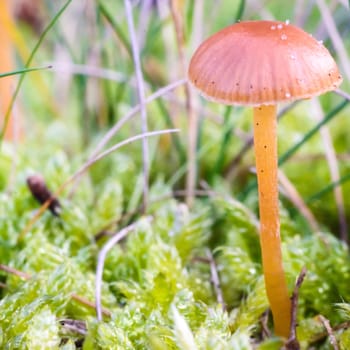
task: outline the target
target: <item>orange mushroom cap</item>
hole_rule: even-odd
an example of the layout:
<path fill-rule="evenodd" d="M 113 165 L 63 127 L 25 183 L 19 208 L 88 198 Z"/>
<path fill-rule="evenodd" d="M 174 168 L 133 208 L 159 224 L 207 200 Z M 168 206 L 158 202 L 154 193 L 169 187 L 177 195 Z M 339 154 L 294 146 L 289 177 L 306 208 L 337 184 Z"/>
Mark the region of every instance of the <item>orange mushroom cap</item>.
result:
<path fill-rule="evenodd" d="M 226 28 L 213 35 L 201 44 L 191 59 L 188 75 L 191 82 L 208 99 L 227 104 L 252 105 L 268 105 L 280 102 L 312 97 L 337 88 L 342 80 L 335 62 L 330 54 L 323 44 L 304 31 L 286 22 L 270 21 L 247 21 L 237 23 Z"/>

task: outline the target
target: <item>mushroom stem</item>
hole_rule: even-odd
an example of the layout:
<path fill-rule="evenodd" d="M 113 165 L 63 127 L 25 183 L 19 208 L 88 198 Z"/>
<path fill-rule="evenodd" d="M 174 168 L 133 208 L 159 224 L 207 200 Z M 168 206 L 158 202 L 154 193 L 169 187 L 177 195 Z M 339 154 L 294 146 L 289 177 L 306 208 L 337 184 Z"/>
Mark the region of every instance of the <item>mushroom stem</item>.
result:
<path fill-rule="evenodd" d="M 275 334 L 281 336 L 288 338 L 290 329 L 291 307 L 291 302 L 288 293 L 287 285 L 282 263 L 279 215 L 278 189 L 277 174 L 278 165 L 277 158 L 277 130 L 276 105 L 270 105 L 268 106 L 260 106 L 254 108 L 254 144 L 259 194 L 260 232 L 260 236 L 263 270 L 266 290 L 274 321 Z"/>

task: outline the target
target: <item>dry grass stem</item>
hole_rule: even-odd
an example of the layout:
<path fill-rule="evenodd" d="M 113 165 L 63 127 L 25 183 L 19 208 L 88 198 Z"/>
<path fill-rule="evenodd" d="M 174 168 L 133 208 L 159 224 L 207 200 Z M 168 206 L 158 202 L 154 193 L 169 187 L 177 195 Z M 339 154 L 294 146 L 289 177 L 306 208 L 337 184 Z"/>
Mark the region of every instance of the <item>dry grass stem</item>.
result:
<path fill-rule="evenodd" d="M 126 122 L 137 114 L 141 109 L 140 103 L 135 106 L 121 118 L 118 121 L 104 136 L 97 145 L 92 153 L 89 157 L 87 161 L 88 162 L 94 159 L 94 158 L 117 133 L 120 129 Z M 173 90 L 182 85 L 186 83 L 186 79 L 182 79 L 174 82 L 157 90 L 155 93 L 146 98 L 146 105 L 152 102 L 158 98 L 163 96 Z M 75 181 L 75 185 L 70 192 L 69 197 L 71 197 L 74 193 L 75 189 L 79 182 L 79 177 L 77 177 Z"/>
<path fill-rule="evenodd" d="M 130 0 L 124 0 L 125 11 L 128 25 L 128 29 L 131 43 L 133 59 L 134 63 L 137 85 L 137 89 L 140 107 L 141 125 L 141 129 L 143 134 L 147 133 L 148 129 L 146 104 L 145 93 L 144 81 L 141 64 L 140 58 L 139 47 L 136 36 L 133 18 L 132 7 Z M 149 147 L 147 137 L 142 138 L 143 167 L 143 203 L 144 211 L 147 211 L 148 196 L 149 188 L 149 169 L 150 165 L 149 154 Z"/>
<path fill-rule="evenodd" d="M 126 82 L 128 79 L 126 75 L 117 71 L 109 69 L 88 65 L 69 63 L 51 62 L 52 67 L 51 71 L 57 73 L 64 73 L 78 75 L 82 75 L 90 77 L 108 80 L 114 81 L 119 83 Z"/>
<path fill-rule="evenodd" d="M 1 270 L 10 274 L 15 275 L 25 280 L 30 279 L 31 277 L 30 275 L 24 272 L 18 270 L 9 266 L 2 264 L 0 264 L 0 270 Z"/>
<path fill-rule="evenodd" d="M 89 300 L 84 297 L 81 296 L 74 293 L 72 293 L 71 296 L 71 298 L 79 303 L 88 307 L 88 308 L 95 309 L 95 304 Z M 108 309 L 102 308 L 104 309 L 101 309 L 102 314 L 108 317 L 111 317 L 112 314 L 111 313 Z"/>
<path fill-rule="evenodd" d="M 349 94 L 344 91 L 340 89 L 336 89 L 334 92 L 345 99 L 349 101 L 350 101 L 350 94 Z"/>
<path fill-rule="evenodd" d="M 141 105 L 139 104 L 135 106 L 115 124 L 106 134 L 97 145 L 94 151 L 90 156 L 89 160 L 94 158 L 103 148 L 127 121 L 137 113 L 141 110 Z M 153 94 L 146 98 L 145 103 L 148 104 L 170 92 L 180 86 L 187 83 L 185 79 L 181 79 L 161 88 Z"/>
<path fill-rule="evenodd" d="M 285 345 L 285 349 L 288 350 L 299 350 L 300 348 L 299 341 L 298 343 L 296 331 L 297 323 L 297 315 L 298 297 L 300 288 L 303 282 L 306 275 L 307 271 L 305 267 L 303 267 L 297 279 L 292 295 L 291 300 L 292 304 L 291 313 L 291 326 L 289 339 Z"/>
<path fill-rule="evenodd" d="M 145 45 L 147 30 L 151 17 L 152 8 L 153 4 L 152 5 L 153 0 L 143 0 L 140 5 L 140 15 L 139 22 L 137 30 L 137 40 L 139 48 L 139 52 L 140 50 L 141 52 Z"/>
<path fill-rule="evenodd" d="M 311 211 L 305 203 L 303 199 L 293 184 L 289 180 L 287 176 L 280 169 L 278 172 L 278 178 L 280 183 L 285 191 L 286 194 L 289 199 L 299 211 L 305 218 L 313 231 L 319 231 L 319 226 L 316 219 Z"/>
<path fill-rule="evenodd" d="M 335 336 L 332 328 L 330 324 L 330 321 L 323 316 L 319 314 L 318 318 L 325 328 L 327 333 L 329 337 L 329 340 L 334 350 L 339 350 L 339 347 Z"/>
<path fill-rule="evenodd" d="M 186 182 L 187 196 L 186 201 L 189 207 L 193 206 L 194 194 L 194 190 L 196 186 L 197 168 L 197 161 L 196 156 L 198 132 L 198 115 L 194 107 L 195 101 L 195 97 L 189 85 L 187 83 L 184 87 L 185 91 L 186 109 L 189 121 L 188 132 L 187 161 L 188 170 L 187 175 Z M 187 70 L 185 54 L 184 25 L 184 2 L 180 0 L 170 0 L 170 9 L 175 29 L 181 72 L 183 76 L 187 76 Z"/>
<path fill-rule="evenodd" d="M 302 0 L 298 0 L 295 2 L 294 11 L 294 24 L 299 27 L 303 28 L 306 21 L 309 17 L 312 6 L 308 1 Z"/>
<path fill-rule="evenodd" d="M 208 248 L 207 253 L 207 257 L 209 262 L 211 275 L 211 281 L 213 285 L 217 301 L 222 307 L 222 308 L 225 312 L 226 309 L 226 305 L 224 300 L 220 282 L 220 280 L 215 260 L 213 254 Z"/>
<path fill-rule="evenodd" d="M 337 29 L 333 16 L 324 0 L 317 0 L 317 5 L 320 11 L 325 25 L 338 56 L 343 70 L 348 80 L 350 80 L 350 61 L 345 47 L 342 39 Z"/>
<path fill-rule="evenodd" d="M 320 130 L 320 134 L 322 138 L 322 143 L 324 146 L 325 154 L 330 172 L 332 182 L 337 182 L 340 178 L 340 174 L 336 154 L 331 137 L 328 127 L 325 124 Z M 333 190 L 337 209 L 340 229 L 340 237 L 344 242 L 348 242 L 348 227 L 346 219 L 345 209 L 344 204 L 344 200 L 341 186 L 336 186 Z M 324 117 L 322 108 L 319 101 L 316 99 L 312 99 L 312 107 L 314 111 L 314 115 L 317 121 L 321 121 Z"/>
<path fill-rule="evenodd" d="M 204 19 L 203 21 L 204 15 L 204 0 L 196 0 L 194 4 L 194 8 L 193 31 L 191 38 L 191 47 L 193 50 L 198 47 L 201 42 L 203 39 L 203 33 L 204 25 L 203 27 Z"/>
<path fill-rule="evenodd" d="M 127 236 L 130 232 L 134 230 L 137 224 L 136 223 L 128 226 L 124 228 L 114 235 L 103 247 L 100 251 L 98 255 L 96 271 L 95 297 L 95 301 L 96 313 L 98 321 L 102 321 L 102 309 L 101 298 L 102 282 L 104 265 L 107 253 L 113 248 L 114 244 L 115 245 Z M 152 219 L 148 216 L 147 220 L 149 221 Z"/>

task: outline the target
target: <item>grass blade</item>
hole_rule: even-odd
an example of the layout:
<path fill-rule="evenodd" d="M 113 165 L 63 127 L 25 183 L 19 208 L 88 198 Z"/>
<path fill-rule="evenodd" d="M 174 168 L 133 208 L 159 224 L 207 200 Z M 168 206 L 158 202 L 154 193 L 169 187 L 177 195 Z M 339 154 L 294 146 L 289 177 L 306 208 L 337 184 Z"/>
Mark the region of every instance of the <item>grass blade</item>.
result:
<path fill-rule="evenodd" d="M 13 71 L 0 74 L 0 78 L 6 77 L 9 76 L 21 74 L 30 72 L 42 70 L 49 69 L 53 66 L 44 66 L 46 67 L 41 67 L 25 68 Z"/>
<path fill-rule="evenodd" d="M 297 150 L 315 134 L 317 133 L 322 126 L 326 124 L 331 120 L 343 109 L 344 109 L 349 102 L 348 100 L 345 100 L 339 104 L 322 119 L 316 126 L 306 133 L 302 139 L 282 155 L 279 159 L 279 165 L 281 165 L 287 161 Z"/>
<path fill-rule="evenodd" d="M 318 200 L 323 196 L 334 190 L 334 188 L 350 180 L 350 172 L 342 177 L 338 178 L 340 179 L 336 181 L 331 183 L 322 189 L 318 192 L 313 195 L 312 195 L 305 200 L 305 203 L 309 204 Z"/>
<path fill-rule="evenodd" d="M 128 39 L 125 35 L 123 31 L 113 17 L 109 11 L 101 1 L 98 2 L 98 7 L 102 14 L 115 32 L 118 38 L 122 42 L 131 59 L 132 53 L 131 45 Z M 175 133 L 171 135 L 172 141 L 178 153 L 180 162 L 183 163 L 186 158 L 186 153 L 183 145 L 179 136 Z M 170 129 L 175 127 L 174 126 L 173 122 L 170 118 L 164 103 L 161 99 L 157 99 L 156 102 L 159 110 L 164 120 L 166 127 Z M 159 87 L 154 83 L 148 73 L 142 67 L 142 71 L 145 78 L 150 85 L 151 89 L 155 93 Z"/>
<path fill-rule="evenodd" d="M 235 21 L 236 22 L 240 20 L 242 19 L 240 18 L 242 18 L 245 7 L 245 0 L 241 0 L 236 14 Z"/>
<path fill-rule="evenodd" d="M 98 9 L 105 18 L 107 21 L 111 26 L 115 32 L 118 37 L 118 38 L 125 48 L 130 56 L 131 58 L 132 56 L 132 49 L 130 43 L 128 39 L 119 25 L 115 20 L 111 13 L 108 11 L 104 4 L 100 1 L 98 3 Z"/>
<path fill-rule="evenodd" d="M 232 136 L 234 128 L 234 122 L 231 120 L 230 115 L 232 110 L 232 106 L 227 106 L 224 115 L 224 124 L 221 141 L 220 145 L 220 149 L 214 166 L 211 172 L 211 177 L 210 175 L 211 181 L 212 181 L 216 173 L 217 174 L 221 174 L 222 172 L 223 167 L 225 158 L 226 151 Z"/>
<path fill-rule="evenodd" d="M 55 25 L 57 21 L 69 5 L 72 0 L 68 0 L 53 18 L 41 35 L 37 43 L 31 53 L 25 65 L 26 68 L 28 68 L 32 62 L 36 53 L 40 47 L 44 39 L 53 26 Z M 0 149 L 1 149 L 3 138 L 6 131 L 10 116 L 13 106 L 23 82 L 25 74 L 21 75 L 17 85 L 9 106 L 5 116 L 5 119 L 3 129 L 0 134 Z"/>

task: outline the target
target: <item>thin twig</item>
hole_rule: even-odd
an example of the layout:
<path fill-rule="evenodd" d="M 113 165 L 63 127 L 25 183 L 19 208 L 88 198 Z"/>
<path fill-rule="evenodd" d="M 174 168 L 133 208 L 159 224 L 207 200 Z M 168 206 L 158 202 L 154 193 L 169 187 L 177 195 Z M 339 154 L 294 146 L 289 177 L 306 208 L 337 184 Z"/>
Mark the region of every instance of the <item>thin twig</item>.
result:
<path fill-rule="evenodd" d="M 104 265 L 107 253 L 120 241 L 127 236 L 129 232 L 134 230 L 137 224 L 135 223 L 124 228 L 114 235 L 103 247 L 100 251 L 98 255 L 96 271 L 95 297 L 95 303 L 96 313 L 98 321 L 102 321 L 102 306 L 101 301 L 102 279 Z M 147 219 L 150 220 L 150 218 Z"/>
<path fill-rule="evenodd" d="M 74 293 L 72 293 L 71 296 L 72 299 L 78 302 L 83 305 L 87 306 L 88 308 L 95 309 L 95 304 L 89 300 L 84 297 L 81 296 Z M 111 317 L 112 313 L 107 309 L 103 308 L 101 311 L 103 315 L 108 316 L 106 317 Z"/>
<path fill-rule="evenodd" d="M 222 291 L 219 277 L 215 260 L 210 250 L 208 249 L 206 254 L 209 262 L 211 275 L 211 281 L 213 285 L 215 292 L 218 304 L 222 306 L 223 311 L 227 310 L 226 309 L 226 305 L 224 300 Z"/>
<path fill-rule="evenodd" d="M 297 312 L 298 300 L 299 290 L 301 286 L 306 275 L 307 271 L 305 267 L 303 267 L 299 275 L 294 288 L 291 299 L 291 305 L 292 303 L 291 312 L 291 322 L 290 335 L 288 340 L 285 345 L 285 349 L 288 350 L 299 350 L 300 348 L 299 342 L 298 342 L 296 333 L 297 321 Z"/>
<path fill-rule="evenodd" d="M 322 332 L 313 337 L 309 344 L 312 344 L 317 343 L 323 340 L 330 335 L 329 334 L 327 331 L 323 331 L 325 332 Z M 347 322 L 344 322 L 334 326 L 333 328 L 333 332 L 336 331 L 345 330 L 350 328 L 350 321 L 345 321 Z"/>
<path fill-rule="evenodd" d="M 2 264 L 0 264 L 0 270 L 1 270 L 10 274 L 15 275 L 26 280 L 30 278 L 32 277 L 28 274 L 24 272 L 18 270 L 12 267 Z"/>
<path fill-rule="evenodd" d="M 168 133 L 178 132 L 178 129 L 170 129 L 168 130 L 164 130 L 149 132 L 144 134 L 140 134 L 129 138 L 117 144 L 103 152 L 98 155 L 94 158 L 85 163 L 82 167 L 59 187 L 53 195 L 53 197 L 58 197 L 69 184 L 73 182 L 76 178 L 80 176 L 88 169 L 99 160 L 110 154 L 123 146 L 146 137 L 156 136 Z M 18 237 L 18 241 L 22 240 L 26 234 L 33 226 L 36 222 L 42 215 L 49 206 L 52 200 L 50 199 L 44 203 L 20 233 Z"/>
<path fill-rule="evenodd" d="M 141 129 L 143 134 L 147 133 L 148 129 L 147 118 L 147 114 L 145 94 L 144 81 L 140 59 L 139 48 L 137 41 L 134 24 L 133 17 L 132 8 L 130 0 L 124 0 L 125 11 L 127 20 L 132 49 L 133 58 L 135 69 L 137 84 L 137 89 L 140 107 L 141 125 L 142 125 Z M 142 140 L 143 166 L 143 199 L 144 211 L 147 211 L 148 196 L 149 188 L 149 169 L 150 165 L 149 154 L 149 148 L 148 141 L 147 137 L 143 137 Z"/>
<path fill-rule="evenodd" d="M 335 331 L 341 330 L 345 330 L 349 328 L 350 328 L 350 321 L 346 321 L 344 322 L 343 322 L 339 324 L 334 326 L 333 329 Z"/>
<path fill-rule="evenodd" d="M 339 347 L 335 336 L 332 328 L 328 319 L 321 315 L 318 315 L 318 318 L 321 322 L 325 328 L 329 337 L 329 340 L 334 350 L 339 350 Z"/>

